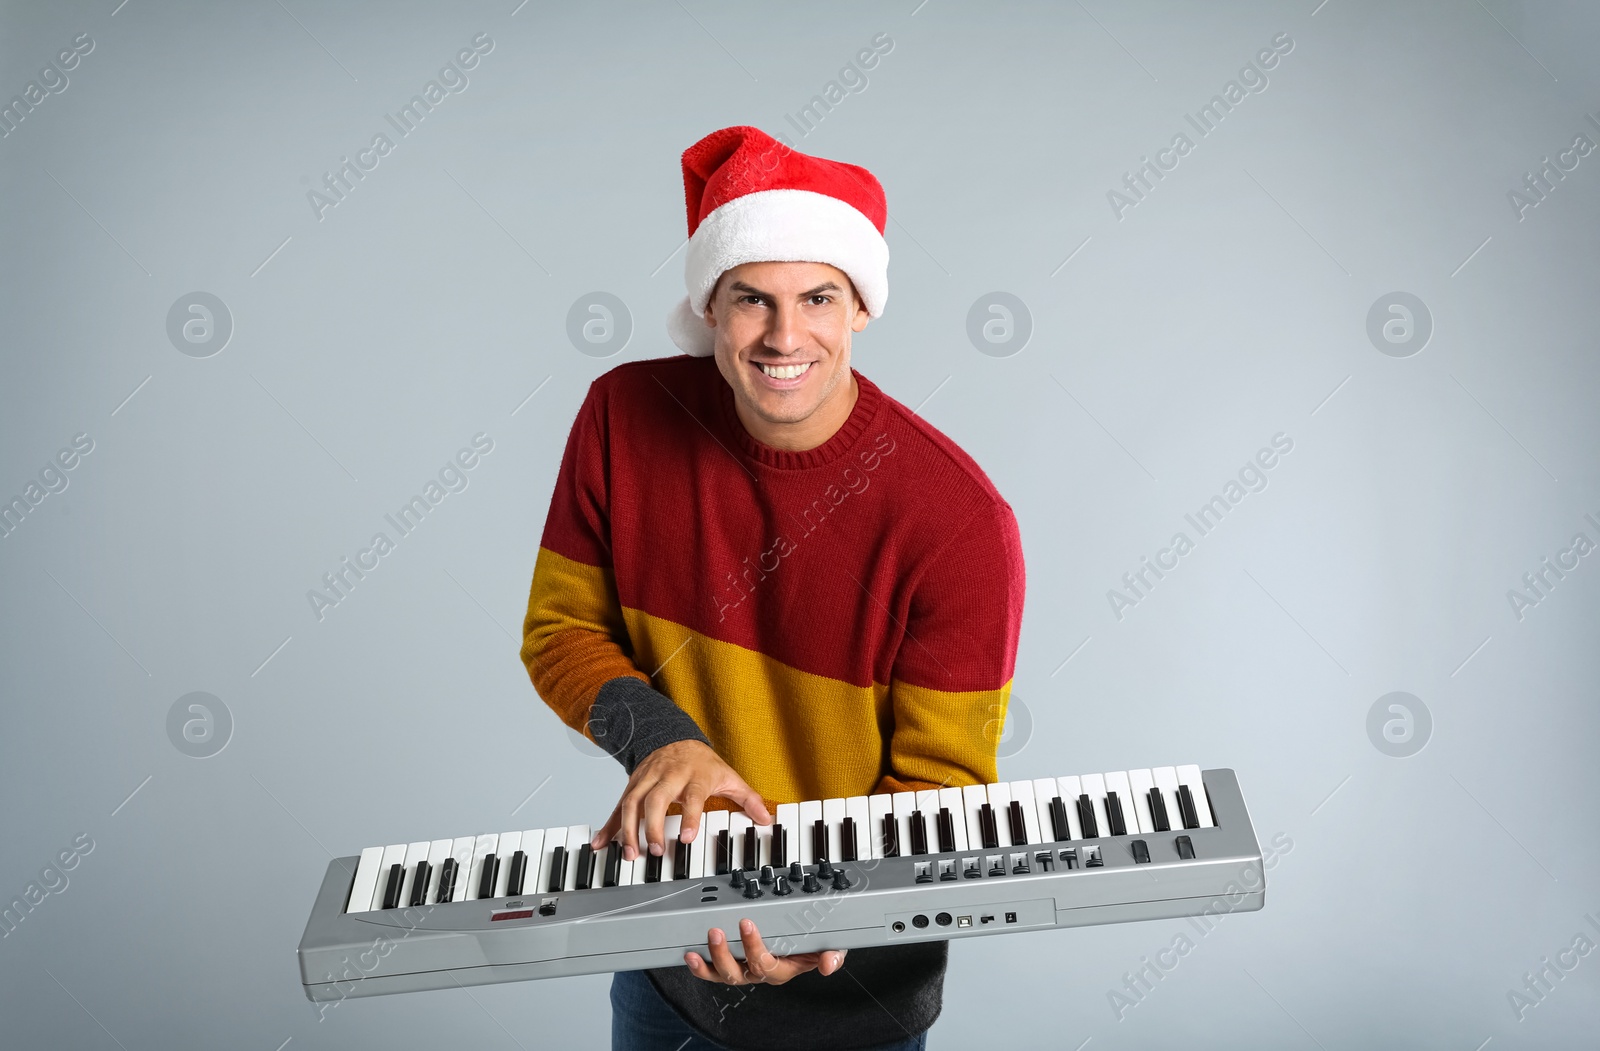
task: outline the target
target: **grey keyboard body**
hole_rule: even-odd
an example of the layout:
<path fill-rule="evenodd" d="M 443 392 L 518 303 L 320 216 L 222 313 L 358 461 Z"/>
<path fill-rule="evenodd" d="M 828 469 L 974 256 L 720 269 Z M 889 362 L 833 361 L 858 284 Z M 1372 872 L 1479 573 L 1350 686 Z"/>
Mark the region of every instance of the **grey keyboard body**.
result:
<path fill-rule="evenodd" d="M 731 887 L 729 876 L 455 902 L 357 913 L 344 912 L 358 862 L 354 856 L 331 861 L 298 949 L 303 988 L 313 1002 L 422 990 L 679 965 L 688 949 L 706 953 L 706 931 L 715 926 L 731 933 L 730 948 L 742 959 L 736 928 L 741 917 L 753 918 L 769 950 L 783 954 L 1098 924 L 1261 910 L 1265 900 L 1261 851 L 1233 770 L 1214 769 L 1201 772 L 1215 826 L 833 864 L 847 874 L 849 889 L 837 890 L 826 880 L 819 892 L 775 896 L 770 885 L 754 900 Z M 1180 856 L 1180 837 L 1186 837 L 1190 857 Z"/>

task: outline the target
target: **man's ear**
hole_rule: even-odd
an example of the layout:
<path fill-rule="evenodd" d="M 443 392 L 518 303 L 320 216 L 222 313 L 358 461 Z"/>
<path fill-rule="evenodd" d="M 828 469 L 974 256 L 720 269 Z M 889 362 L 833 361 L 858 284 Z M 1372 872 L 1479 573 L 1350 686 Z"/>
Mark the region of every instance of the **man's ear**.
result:
<path fill-rule="evenodd" d="M 871 318 L 870 314 L 865 306 L 858 297 L 856 301 L 856 311 L 851 323 L 851 330 L 858 333 L 864 330 Z"/>

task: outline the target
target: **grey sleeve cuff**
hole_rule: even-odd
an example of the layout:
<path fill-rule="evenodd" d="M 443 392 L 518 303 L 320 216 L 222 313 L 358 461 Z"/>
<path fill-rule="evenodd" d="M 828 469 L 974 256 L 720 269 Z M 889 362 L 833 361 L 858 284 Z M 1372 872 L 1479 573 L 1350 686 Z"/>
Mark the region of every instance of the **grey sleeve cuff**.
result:
<path fill-rule="evenodd" d="M 682 740 L 695 740 L 711 745 L 694 720 L 668 697 L 637 678 L 622 676 L 607 681 L 600 688 L 589 715 L 588 728 L 597 743 L 621 763 L 630 776 L 645 757 L 662 746 Z"/>

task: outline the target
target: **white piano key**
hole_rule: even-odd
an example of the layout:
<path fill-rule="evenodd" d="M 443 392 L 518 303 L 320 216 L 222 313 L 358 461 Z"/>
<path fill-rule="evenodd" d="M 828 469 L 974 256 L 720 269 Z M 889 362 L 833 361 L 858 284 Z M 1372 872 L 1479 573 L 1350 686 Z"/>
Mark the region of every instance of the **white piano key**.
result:
<path fill-rule="evenodd" d="M 404 862 L 405 874 L 403 879 L 399 907 L 408 907 L 410 902 L 415 882 L 417 866 L 421 862 L 426 860 L 430 846 L 429 841 L 420 841 L 409 844 Z"/>
<path fill-rule="evenodd" d="M 428 906 L 436 903 L 443 862 L 450 856 L 453 843 L 453 839 L 439 839 L 431 842 L 427 856 L 430 869 L 424 901 Z"/>
<path fill-rule="evenodd" d="M 1081 840 L 1085 838 L 1077 807 L 1078 799 L 1083 790 L 1079 775 L 1057 776 L 1058 790 L 1068 817 L 1068 822 L 1072 840 Z"/>
<path fill-rule="evenodd" d="M 573 891 L 578 870 L 578 857 L 580 848 L 590 840 L 593 834 L 588 823 L 568 827 L 566 833 L 566 845 L 568 858 L 566 875 L 562 888 L 567 891 Z"/>
<path fill-rule="evenodd" d="M 1033 779 L 1034 795 L 1037 812 L 1037 820 L 1042 838 L 1041 842 L 1055 842 L 1055 830 L 1050 808 L 1053 799 L 1061 793 L 1054 777 Z"/>
<path fill-rule="evenodd" d="M 1139 831 L 1143 834 L 1150 834 L 1155 832 L 1153 817 L 1149 803 L 1148 794 L 1154 785 L 1151 769 L 1128 770 L 1130 790 L 1134 797 L 1134 810 L 1137 816 Z"/>
<path fill-rule="evenodd" d="M 1210 808 L 1199 766 L 1195 764 L 1179 765 L 1176 772 L 1180 784 L 1189 786 L 1201 828 L 1216 827 Z"/>
<path fill-rule="evenodd" d="M 884 858 L 883 845 L 884 819 L 893 816 L 894 793 L 879 793 L 868 796 L 868 826 L 864 836 L 870 852 L 863 857 L 875 860 Z"/>
<path fill-rule="evenodd" d="M 455 902 L 466 900 L 471 896 L 469 889 L 470 883 L 468 876 L 471 870 L 473 853 L 476 843 L 476 836 L 456 837 L 453 843 L 450 856 L 455 860 L 457 869 L 452 893 L 449 900 Z"/>
<path fill-rule="evenodd" d="M 970 785 L 961 787 L 962 809 L 956 816 L 956 821 L 965 825 L 968 841 L 974 849 L 981 849 L 983 842 L 981 823 L 981 809 L 988 800 L 986 785 Z"/>
<path fill-rule="evenodd" d="M 799 803 L 779 803 L 775 815 L 775 822 L 783 827 L 786 846 L 786 864 L 799 859 L 798 845 L 800 841 L 799 819 Z M 714 874 L 714 870 L 708 869 L 708 874 Z"/>
<path fill-rule="evenodd" d="M 868 860 L 878 855 L 873 853 L 871 841 L 874 837 L 870 834 L 871 816 L 869 797 L 862 795 L 846 797 L 846 816 L 850 818 L 854 825 L 854 857 L 860 861 Z M 843 834 L 841 830 L 841 846 L 843 846 Z"/>
<path fill-rule="evenodd" d="M 379 878 L 378 872 L 385 850 L 383 846 L 362 848 L 346 911 L 350 913 L 366 912 L 371 910 Z"/>
<path fill-rule="evenodd" d="M 846 804 L 843 798 L 823 799 L 823 819 L 827 832 L 828 861 L 833 862 L 843 860 L 841 835 L 843 819 L 846 815 Z"/>
<path fill-rule="evenodd" d="M 521 831 L 498 833 L 496 851 L 498 866 L 492 896 L 498 898 L 507 896 L 510 870 L 515 852 L 520 849 L 521 839 Z"/>
<path fill-rule="evenodd" d="M 959 787 L 946 787 L 939 790 L 940 806 L 949 808 L 953 818 L 955 850 L 966 851 L 970 849 L 966 826 L 963 816 L 963 789 Z M 935 821 L 935 834 L 933 838 L 937 840 Z"/>
<path fill-rule="evenodd" d="M 1106 789 L 1103 775 L 1099 773 L 1081 775 L 1082 791 L 1089 796 L 1093 809 L 1098 837 L 1105 837 L 1110 835 L 1109 825 L 1105 807 L 1105 793 Z"/>
<path fill-rule="evenodd" d="M 1012 796 L 1020 805 L 1023 815 L 1027 841 L 1028 845 L 1037 845 L 1048 841 L 1040 825 L 1034 793 L 1034 783 L 1030 780 L 1010 782 Z"/>
<path fill-rule="evenodd" d="M 521 894 L 525 896 L 532 896 L 543 892 L 538 880 L 543 852 L 544 829 L 523 830 L 519 847 L 525 855 L 525 864 L 524 879 Z"/>
<path fill-rule="evenodd" d="M 752 826 L 756 833 L 758 842 L 757 853 L 757 869 L 771 863 L 772 853 L 772 844 L 773 824 L 762 825 L 754 824 Z"/>
<path fill-rule="evenodd" d="M 481 886 L 482 871 L 488 857 L 496 852 L 498 838 L 497 834 L 480 834 L 476 839 L 473 852 L 467 899 L 478 899 Z"/>
<path fill-rule="evenodd" d="M 1124 834 L 1136 835 L 1140 832 L 1136 810 L 1131 795 L 1128 776 L 1125 771 L 1104 772 L 1103 776 L 1108 794 L 1113 791 L 1117 794 L 1120 811 L 1123 818 Z"/>
<path fill-rule="evenodd" d="M 994 816 L 997 841 L 1001 850 L 1012 845 L 1009 818 L 1009 805 L 1012 799 L 1009 783 L 996 782 L 985 786 L 990 806 Z"/>
<path fill-rule="evenodd" d="M 916 808 L 916 793 L 911 791 L 893 793 L 892 801 L 897 833 L 897 844 L 900 857 L 911 857 L 910 820 L 911 814 Z"/>
<path fill-rule="evenodd" d="M 813 846 L 813 832 L 814 822 L 823 818 L 821 800 L 807 800 L 799 803 L 799 833 L 798 858 L 803 865 L 815 864 L 817 860 Z"/>
<path fill-rule="evenodd" d="M 1166 810 L 1169 830 L 1182 832 L 1184 826 L 1177 796 L 1178 781 L 1176 768 L 1171 766 L 1153 768 L 1152 774 L 1156 787 L 1161 794 Z"/>
<path fill-rule="evenodd" d="M 533 888 L 527 893 L 545 895 L 551 893 L 549 888 L 555 849 L 559 846 L 565 848 L 568 830 L 566 826 L 545 829 L 542 839 L 542 847 L 537 872 L 537 880 Z M 570 858 L 567 863 L 570 871 Z"/>

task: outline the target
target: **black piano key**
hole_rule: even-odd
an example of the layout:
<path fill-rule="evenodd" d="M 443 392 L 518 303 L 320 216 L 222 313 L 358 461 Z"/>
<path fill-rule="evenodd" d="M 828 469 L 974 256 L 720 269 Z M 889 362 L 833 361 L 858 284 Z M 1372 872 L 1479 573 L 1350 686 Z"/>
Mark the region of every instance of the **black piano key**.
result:
<path fill-rule="evenodd" d="M 1084 839 L 1098 838 L 1099 832 L 1093 806 L 1089 796 L 1085 794 L 1081 794 L 1077 802 L 1077 806 Z"/>
<path fill-rule="evenodd" d="M 816 819 L 813 823 L 812 831 L 813 847 L 813 860 L 818 863 L 824 859 L 834 860 L 828 857 L 828 838 L 825 822 L 821 819 Z"/>
<path fill-rule="evenodd" d="M 680 841 L 674 841 L 673 879 L 688 879 L 690 870 L 690 859 L 692 844 Z"/>
<path fill-rule="evenodd" d="M 575 859 L 576 869 L 574 876 L 574 890 L 591 890 L 594 861 L 594 851 L 590 843 L 586 842 L 581 844 Z"/>
<path fill-rule="evenodd" d="M 647 883 L 657 883 L 661 881 L 661 875 L 664 856 L 647 853 L 644 877 Z"/>
<path fill-rule="evenodd" d="M 490 854 L 484 857 L 478 888 L 475 896 L 480 899 L 493 897 L 493 891 L 498 872 L 498 860 L 496 855 Z"/>
<path fill-rule="evenodd" d="M 550 872 L 547 888 L 547 892 L 553 893 L 563 890 L 564 886 L 567 861 L 567 854 L 564 845 L 553 847 Z"/>
<path fill-rule="evenodd" d="M 427 885 L 431 875 L 431 866 L 426 860 L 422 860 L 417 863 L 413 879 L 412 891 L 408 903 L 409 907 L 419 907 L 426 904 L 426 895 Z"/>
<path fill-rule="evenodd" d="M 784 867 L 788 864 L 787 833 L 781 824 L 776 823 L 772 826 L 771 853 L 771 863 L 775 869 Z"/>
<path fill-rule="evenodd" d="M 404 877 L 404 865 L 399 863 L 395 863 L 390 866 L 383 898 L 383 909 L 390 909 L 397 908 L 400 904 L 400 898 Z"/>
<path fill-rule="evenodd" d="M 1011 845 L 1016 846 L 1028 845 L 1026 822 L 1021 802 L 1013 799 L 1008 806 L 1008 817 L 1011 840 Z"/>
<path fill-rule="evenodd" d="M 517 896 L 523 894 L 526 878 L 528 856 L 523 850 L 516 850 L 513 855 L 510 862 L 510 869 L 508 873 L 507 888 L 508 895 Z"/>
<path fill-rule="evenodd" d="M 1186 829 L 1195 829 L 1201 827 L 1189 785 L 1180 784 L 1178 788 L 1178 801 L 1181 818 Z"/>
<path fill-rule="evenodd" d="M 897 820 L 892 812 L 883 816 L 882 821 L 882 857 L 887 858 L 901 857 Z"/>
<path fill-rule="evenodd" d="M 441 869 L 441 875 L 435 903 L 446 903 L 451 901 L 458 873 L 459 867 L 457 860 L 453 857 L 448 857 L 443 863 Z"/>
<path fill-rule="evenodd" d="M 1159 788 L 1151 788 L 1147 793 L 1155 831 L 1162 832 L 1170 831 L 1171 827 L 1163 794 Z"/>
<path fill-rule="evenodd" d="M 910 848 L 912 856 L 920 856 L 929 854 L 926 824 L 922 812 L 918 810 L 914 810 L 911 815 L 909 823 L 910 827 Z"/>
<path fill-rule="evenodd" d="M 847 816 L 842 820 L 841 829 L 841 861 L 852 862 L 857 860 L 856 837 L 855 824 L 853 818 Z"/>
<path fill-rule="evenodd" d="M 950 811 L 947 807 L 941 807 L 937 818 L 939 849 L 941 853 L 955 850 L 954 818 Z"/>
<path fill-rule="evenodd" d="M 602 887 L 614 887 L 619 885 L 622 856 L 622 847 L 620 842 L 614 840 L 607 846 L 602 875 Z"/>
<path fill-rule="evenodd" d="M 742 850 L 743 867 L 747 869 L 757 869 L 759 865 L 759 838 L 756 826 L 752 825 L 744 831 Z"/>
<path fill-rule="evenodd" d="M 1115 791 L 1107 791 L 1106 807 L 1110 836 L 1120 836 L 1126 834 L 1126 825 L 1123 814 L 1120 801 Z"/>
<path fill-rule="evenodd" d="M 1071 836 L 1068 816 L 1064 802 L 1060 796 L 1054 796 L 1050 803 L 1050 812 L 1054 841 L 1058 842 L 1070 840 Z"/>
<path fill-rule="evenodd" d="M 732 868 L 730 833 L 726 828 L 717 832 L 715 862 L 715 875 L 727 875 Z"/>
<path fill-rule="evenodd" d="M 982 841 L 981 846 L 986 849 L 993 849 L 998 848 L 999 844 L 998 830 L 996 826 L 995 814 L 990 804 L 986 802 L 979 807 L 979 829 Z"/>

